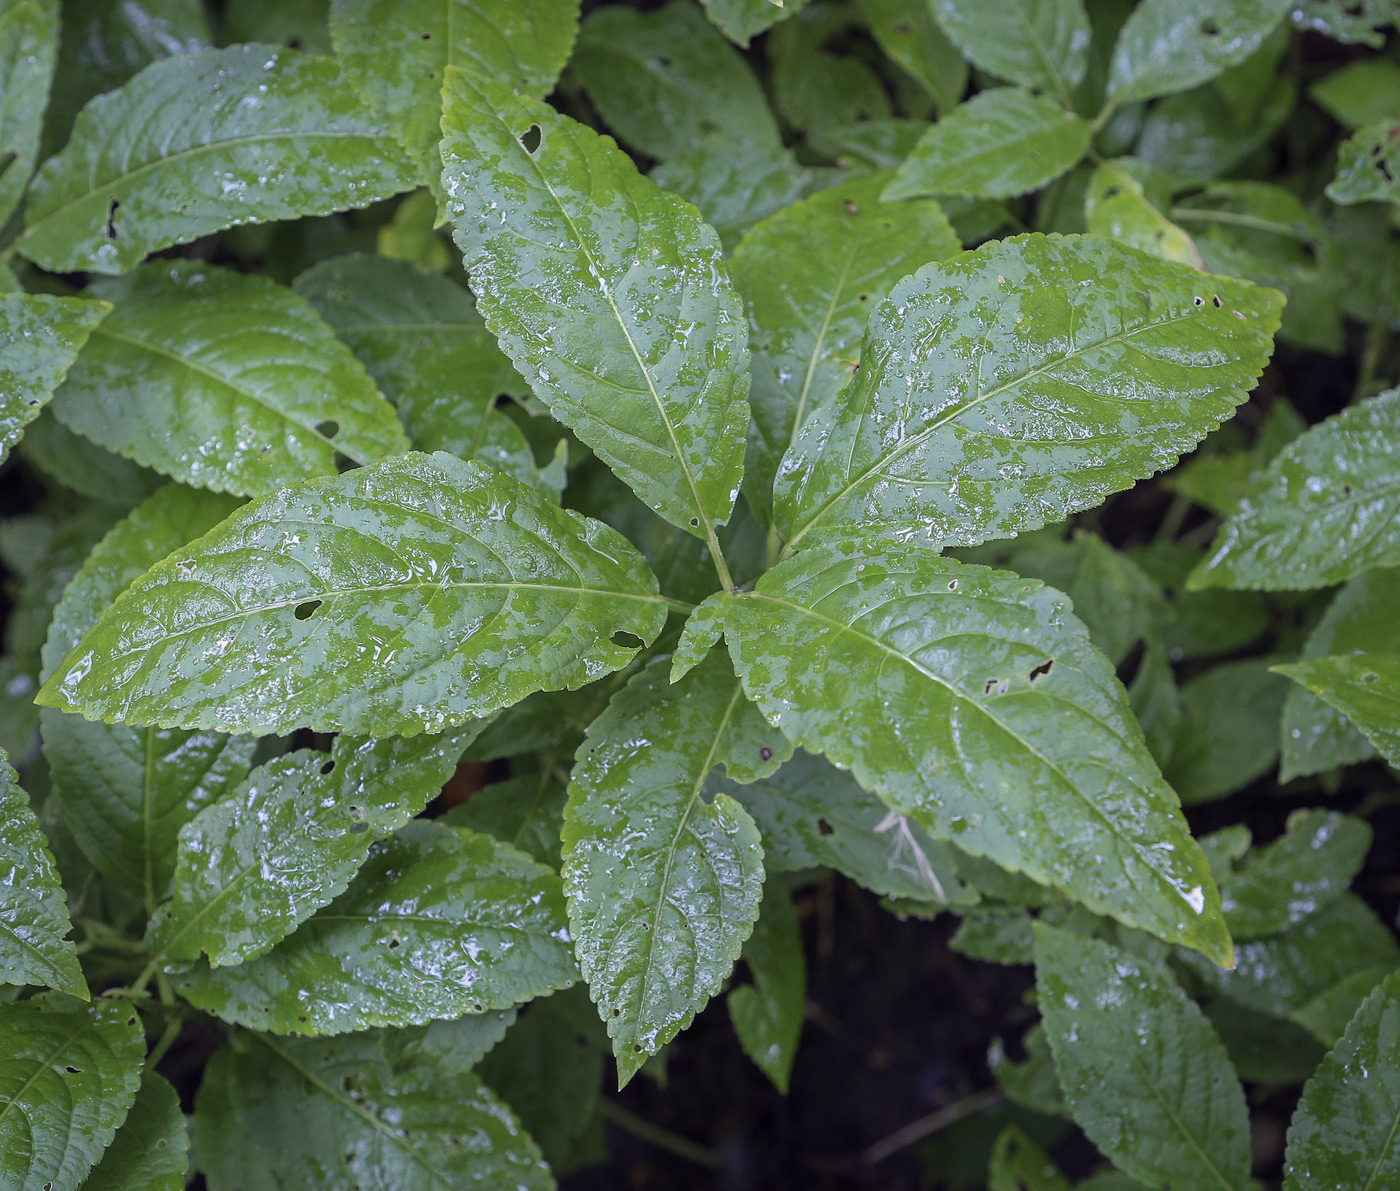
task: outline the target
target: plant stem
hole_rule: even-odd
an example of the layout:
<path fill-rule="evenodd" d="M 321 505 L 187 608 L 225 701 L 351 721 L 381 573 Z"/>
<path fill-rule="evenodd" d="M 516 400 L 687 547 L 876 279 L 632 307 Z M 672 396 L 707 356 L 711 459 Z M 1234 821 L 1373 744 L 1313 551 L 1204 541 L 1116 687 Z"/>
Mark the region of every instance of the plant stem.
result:
<path fill-rule="evenodd" d="M 178 1037 L 183 1025 L 183 1019 L 177 1017 L 169 1022 L 145 1060 L 147 1068 L 154 1068 L 166 1054 Z"/>
<path fill-rule="evenodd" d="M 711 1149 L 649 1122 L 631 1113 L 612 1100 L 604 1099 L 600 1101 L 600 1113 L 605 1120 L 640 1139 L 690 1161 L 712 1168 L 717 1168 L 723 1163 L 720 1155 Z"/>
<path fill-rule="evenodd" d="M 907 1125 L 866 1149 L 862 1158 L 867 1165 L 877 1164 L 902 1149 L 949 1126 L 966 1117 L 988 1108 L 1002 1100 L 1004 1094 L 996 1088 L 981 1091 L 968 1096 Z"/>
<path fill-rule="evenodd" d="M 1375 381 L 1378 366 L 1388 344 L 1388 331 L 1385 319 L 1381 318 L 1372 321 L 1368 327 L 1361 356 L 1357 381 L 1351 397 L 1352 404 L 1368 397 Z"/>

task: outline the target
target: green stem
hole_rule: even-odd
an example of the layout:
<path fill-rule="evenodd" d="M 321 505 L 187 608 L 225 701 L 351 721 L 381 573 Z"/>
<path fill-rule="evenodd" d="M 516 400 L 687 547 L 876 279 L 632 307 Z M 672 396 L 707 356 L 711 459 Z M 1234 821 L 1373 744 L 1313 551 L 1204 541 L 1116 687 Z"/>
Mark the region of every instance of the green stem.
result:
<path fill-rule="evenodd" d="M 178 1037 L 183 1025 L 183 1018 L 176 1017 L 169 1022 L 154 1046 L 146 1058 L 146 1067 L 153 1068 L 161 1061 Z"/>
<path fill-rule="evenodd" d="M 612 1100 L 604 1099 L 600 1101 L 600 1115 L 607 1121 L 640 1139 L 685 1159 L 710 1168 L 716 1168 L 723 1164 L 718 1152 L 649 1122 L 631 1113 Z"/>
<path fill-rule="evenodd" d="M 731 592 L 737 590 L 725 559 L 713 524 L 705 520 L 706 540 L 719 580 L 724 590 Z"/>
<path fill-rule="evenodd" d="M 1173 541 L 1179 532 L 1192 503 L 1190 499 L 1180 493 L 1176 493 L 1153 539 L 1156 543 Z"/>
<path fill-rule="evenodd" d="M 1358 378 L 1350 400 L 1354 403 L 1368 397 L 1374 384 L 1379 364 L 1388 344 L 1388 330 L 1384 318 L 1372 321 L 1368 327 L 1361 357 Z"/>
<path fill-rule="evenodd" d="M 1116 110 L 1116 103 L 1108 101 L 1091 123 L 1091 136 L 1097 136 Z"/>

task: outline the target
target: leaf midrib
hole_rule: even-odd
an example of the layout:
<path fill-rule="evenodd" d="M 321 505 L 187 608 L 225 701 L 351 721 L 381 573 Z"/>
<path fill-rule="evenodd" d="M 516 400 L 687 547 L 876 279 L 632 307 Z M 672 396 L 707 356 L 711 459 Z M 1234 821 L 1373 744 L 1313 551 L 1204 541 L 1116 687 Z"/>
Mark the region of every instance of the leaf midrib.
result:
<path fill-rule="evenodd" d="M 1149 1072 L 1133 1048 L 1136 1039 L 1126 1040 L 1125 1048 L 1130 1060 L 1172 1124 L 1190 1146 L 1205 1167 L 1225 1191 L 1238 1191 L 1237 1187 L 1229 1182 L 1164 1096 Z"/>

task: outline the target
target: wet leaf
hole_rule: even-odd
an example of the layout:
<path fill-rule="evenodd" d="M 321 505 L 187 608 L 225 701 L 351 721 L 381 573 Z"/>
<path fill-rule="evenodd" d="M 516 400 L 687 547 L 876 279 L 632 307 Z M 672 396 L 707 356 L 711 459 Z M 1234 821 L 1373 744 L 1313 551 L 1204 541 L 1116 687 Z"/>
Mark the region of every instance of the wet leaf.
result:
<path fill-rule="evenodd" d="M 998 1136 L 991 1155 L 988 1176 L 988 1191 L 1070 1191 L 1070 1185 L 1043 1148 L 1016 1125 L 1008 1125 Z"/>
<path fill-rule="evenodd" d="M 446 812 L 438 821 L 449 825 L 486 833 L 524 852 L 540 863 L 556 870 L 561 866 L 560 841 L 566 797 L 565 775 L 553 765 L 543 765 L 538 773 L 520 773 L 506 780 L 492 783 L 473 793 L 467 802 Z"/>
<path fill-rule="evenodd" d="M 246 504 L 209 534 L 162 561 L 119 596 L 41 690 L 40 703 L 125 722 L 263 734 L 300 727 L 382 735 L 434 731 L 489 714 L 535 690 L 578 686 L 628 663 L 639 647 L 615 644 L 609 635 L 623 632 L 650 643 L 664 624 L 665 608 L 641 557 L 617 532 L 577 514 L 554 507 L 532 489 L 483 467 L 440 453 L 407 456 L 331 478 L 305 482 Z"/>
<path fill-rule="evenodd" d="M 6 224 L 20 202 L 39 155 L 42 126 L 57 55 L 59 35 L 59 5 L 57 0 L 11 0 L 0 14 L 0 224 Z"/>
<path fill-rule="evenodd" d="M 110 310 L 106 303 L 38 294 L 12 293 L 0 295 L 0 462 L 4 459 L 47 403 L 94 328 Z"/>
<path fill-rule="evenodd" d="M 1007 1057 L 998 1039 L 994 1041 L 988 1053 L 988 1066 L 1008 1099 L 1033 1111 L 1053 1116 L 1070 1116 L 1058 1081 L 1048 1039 L 1042 1025 L 1035 1025 L 1024 1036 L 1021 1042 L 1027 1058 L 1017 1063 Z M 1026 962 L 1033 962 L 1033 948 L 1031 922 L 1027 916 L 1025 938 L 1027 951 Z"/>
<path fill-rule="evenodd" d="M 985 91 L 950 111 L 923 135 L 884 192 L 886 200 L 940 194 L 995 198 L 1011 197 L 1042 188 L 1076 164 L 1088 148 L 1092 134 L 1087 122 L 1052 101 L 1019 88 L 1007 87 Z"/>
<path fill-rule="evenodd" d="M 1400 1179 L 1400 1147 L 1397 1143 L 1400 1104 L 1400 977 L 1397 973 L 1369 995 L 1336 1048 L 1324 1060 L 1306 1087 L 1288 1134 L 1284 1183 L 1285 1191 L 1321 1191 L 1325 1188 L 1346 1187 L 1364 1191 L 1378 1191 Z"/>
<path fill-rule="evenodd" d="M 543 105 L 455 70 L 446 83 L 443 154 L 448 209 L 482 315 L 538 397 L 664 518 L 707 541 L 730 514 L 742 474 L 749 364 L 740 304 L 724 269 L 717 239 L 689 205 L 657 189 L 609 140 Z"/>
<path fill-rule="evenodd" d="M 918 81 L 933 99 L 938 112 L 943 113 L 955 107 L 966 91 L 969 69 L 958 49 L 949 39 L 935 18 L 934 7 L 923 0 L 860 0 L 860 7 L 869 22 L 871 34 L 889 57 Z"/>
<path fill-rule="evenodd" d="M 177 992 L 201 1009 L 246 1027 L 280 1033 L 328 1035 L 380 1026 L 401 1026 L 508 1007 L 568 985 L 578 976 L 567 934 L 562 890 L 554 873 L 491 837 L 417 820 L 370 848 L 368 859 L 346 892 L 304 920 L 290 936 L 265 954 L 234 967 L 196 968 L 172 980 Z"/>
<path fill-rule="evenodd" d="M 46 985 L 85 999 L 89 994 L 79 965 L 74 943 L 64 938 L 71 929 L 66 898 L 46 840 L 28 798 L 6 756 L 0 752 L 0 869 L 7 877 L 0 885 L 0 940 L 4 941 L 0 961 L 0 980 L 8 984 Z M 0 1138 L 4 1129 L 4 1111 L 0 1111 Z"/>
<path fill-rule="evenodd" d="M 749 704 L 722 653 L 712 652 L 706 661 L 672 686 L 664 660 L 655 662 L 628 683 L 590 727 L 575 764 L 565 813 L 563 877 L 578 960 L 613 1043 L 621 1087 L 647 1058 L 677 1034 L 722 986 L 758 918 L 764 858 L 758 831 L 745 809 L 725 793 L 706 801 L 701 792 L 712 768 L 723 761 L 731 778 L 752 779 L 771 773 L 787 754 L 781 739 Z"/>
<path fill-rule="evenodd" d="M 1204 268 L 1200 253 L 1188 234 L 1164 215 L 1148 196 L 1141 181 L 1123 164 L 1108 162 L 1097 166 L 1089 182 L 1085 203 L 1085 217 L 1088 232 L 1117 240 L 1130 246 L 1166 259 L 1199 268 Z"/>
<path fill-rule="evenodd" d="M 1293 0 L 1146 0 L 1137 6 L 1123 26 L 1113 51 L 1108 88 L 1110 102 L 1116 105 L 1187 90 L 1213 79 L 1228 67 L 1241 63 L 1257 50 L 1293 5 Z"/>
<path fill-rule="evenodd" d="M 1362 128 L 1340 146 L 1338 153 L 1337 174 L 1326 190 L 1326 195 L 1336 203 L 1345 205 L 1371 201 L 1380 201 L 1400 205 L 1400 143 L 1400 119 L 1386 119 Z"/>
<path fill-rule="evenodd" d="M 874 531 L 966 546 L 1056 521 L 1171 463 L 1230 415 L 1262 371 L 1281 309 L 1281 295 L 1237 280 L 1213 277 L 1095 238 L 1032 235 L 1001 241 L 921 269 L 896 286 L 872 314 L 856 375 L 820 418 L 807 422 L 781 464 L 774 492 L 778 527 L 791 546 L 819 527 L 827 534 Z M 910 409 L 909 392 L 929 394 Z"/>
<path fill-rule="evenodd" d="M 473 1074 L 455 1069 L 426 1051 L 414 1061 L 393 1062 L 376 1032 L 333 1039 L 282 1039 L 247 1033 L 214 1056 L 199 1087 L 194 1120 L 195 1150 L 211 1191 L 280 1191 L 288 1185 L 326 1191 L 351 1185 L 392 1187 L 399 1191 L 436 1191 L 445 1186 L 511 1187 L 517 1191 L 550 1191 L 555 1186 L 537 1148 L 508 1108 Z"/>
<path fill-rule="evenodd" d="M 1291 1015 L 1291 1020 L 1305 1028 L 1317 1039 L 1327 1046 L 1334 1046 L 1340 1040 L 1364 1000 L 1379 983 L 1391 974 L 1393 968 L 1382 965 L 1358 971 L 1318 994 Z"/>
<path fill-rule="evenodd" d="M 1292 12 L 1293 23 L 1297 28 L 1318 32 L 1344 43 L 1358 43 L 1379 49 L 1384 43 L 1384 29 L 1395 21 L 1396 13 L 1394 0 L 1300 0 Z"/>
<path fill-rule="evenodd" d="M 742 954 L 752 976 L 752 982 L 733 988 L 726 998 L 728 1011 L 742 1048 L 782 1094 L 786 1096 L 803 1021 L 806 1001 L 806 970 L 797 918 L 788 890 L 777 880 L 766 890 L 752 934 L 745 943 Z"/>
<path fill-rule="evenodd" d="M 1250 1180 L 1250 1133 L 1245 1097 L 1224 1049 L 1201 1010 L 1164 971 L 1108 944 L 1037 924 L 1035 934 L 1038 999 L 1065 1097 L 1077 1122 L 1097 1147 L 1125 1172 L 1149 1185 L 1169 1185 L 1183 1189 L 1227 1188 L 1244 1191 Z"/>
<path fill-rule="evenodd" d="M 143 1072 L 135 1100 L 115 1138 L 82 1186 L 83 1191 L 184 1191 L 189 1145 L 186 1123 L 176 1091 L 163 1077 L 148 1069 Z"/>
<path fill-rule="evenodd" d="M 724 35 L 741 47 L 747 47 L 753 37 L 801 10 L 808 0 L 785 0 L 781 6 L 772 0 L 706 0 L 703 7 L 707 16 Z"/>
<path fill-rule="evenodd" d="M 1400 441 L 1400 388 L 1352 406 L 1313 427 L 1282 450 L 1252 486 L 1238 510 L 1221 529 L 1209 554 L 1189 580 L 1192 587 L 1277 588 L 1313 588 L 1339 583 L 1367 569 L 1400 563 L 1400 465 L 1392 445 Z"/>
<path fill-rule="evenodd" d="M 1390 765 L 1400 768 L 1400 654 L 1356 653 L 1312 660 L 1276 667 L 1277 672 L 1291 678 L 1335 708 L 1364 735 Z"/>
<path fill-rule="evenodd" d="M 45 994 L 26 1001 L 0 1005 L 0 1178 L 17 1191 L 74 1191 L 121 1126 L 136 1096 L 146 1046 L 137 1014 L 129 1005 L 108 1001 L 89 1006 L 58 994 Z"/>
<path fill-rule="evenodd" d="M 1015 83 L 1048 92 L 1068 106 L 1070 93 L 1085 77 L 1091 29 L 1081 0 L 933 0 L 932 8 L 945 33 L 980 68 Z"/>
<path fill-rule="evenodd" d="M 467 729 L 442 735 L 375 741 L 339 736 L 330 754 L 305 748 L 267 761 L 222 801 L 200 812 L 180 832 L 172 899 L 154 913 L 146 938 L 153 955 L 168 960 L 193 960 L 205 952 L 214 966 L 236 964 L 265 952 L 346 889 L 378 840 L 398 830 L 442 789 L 474 731 Z"/>
<path fill-rule="evenodd" d="M 884 204 L 879 197 L 889 175 L 875 174 L 831 187 L 787 207 L 750 229 L 733 253 L 731 264 L 736 284 L 748 305 L 752 339 L 754 384 L 751 396 L 754 420 L 746 469 L 746 494 L 752 507 L 766 510 L 777 465 L 801 425 L 845 386 L 859 359 L 862 335 L 871 312 L 898 280 L 924 264 L 953 255 L 961 247 L 937 203 L 927 200 Z"/>
<path fill-rule="evenodd" d="M 329 58 L 256 44 L 172 57 L 148 66 L 120 89 L 92 100 L 79 116 L 67 148 L 44 164 L 32 188 L 19 249 L 29 259 L 51 271 L 124 272 L 151 252 L 225 228 L 360 207 L 414 186 L 415 170 L 385 125 L 363 105 Z M 190 96 L 200 96 L 199 119 L 191 119 Z"/>
<path fill-rule="evenodd" d="M 714 597 L 725 636 L 748 695 L 798 745 L 826 756 L 932 835 L 1059 890 L 1094 910 L 1229 963 L 1230 946 L 1208 870 L 1129 710 L 1126 694 L 1061 595 L 1030 580 L 940 557 L 927 547 L 870 537 L 858 552 L 846 545 L 813 546 L 764 575 L 752 593 Z"/>

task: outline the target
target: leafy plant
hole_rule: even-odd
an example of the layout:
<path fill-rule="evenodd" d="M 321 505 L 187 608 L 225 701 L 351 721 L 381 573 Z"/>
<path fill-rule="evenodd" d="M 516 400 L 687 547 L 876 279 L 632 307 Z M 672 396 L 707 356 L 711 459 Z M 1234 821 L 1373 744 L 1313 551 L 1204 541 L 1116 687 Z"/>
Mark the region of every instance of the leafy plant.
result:
<path fill-rule="evenodd" d="M 0 0 L 3 259 L 0 290 L 0 440 L 14 512 L 0 523 L 0 558 L 13 576 L 5 640 L 0 911 L 0 1182 L 22 1188 L 499 1187 L 540 1188 L 599 1157 L 602 1118 L 640 1127 L 600 1091 L 605 1053 L 624 1087 L 722 994 L 740 1046 L 786 1094 L 808 1001 L 799 890 L 834 870 L 909 918 L 959 917 L 951 948 L 989 964 L 1033 964 L 1041 1023 L 987 1061 L 1016 1110 L 974 1177 L 989 1188 L 1068 1189 L 1053 1146 L 1072 1119 L 1107 1165 L 1077 1186 L 1246 1189 L 1254 1171 L 1291 1191 L 1394 1186 L 1400 1178 L 1400 944 L 1353 886 L 1400 762 L 1400 388 L 1383 391 L 1397 314 L 1400 70 L 1381 48 L 1394 6 L 1260 0 L 717 0 L 579 7 L 576 0 L 342 0 L 294 5 Z M 1274 352 L 1342 355 L 1365 327 L 1351 403 L 1255 389 Z M 1283 1158 L 1252 1153 L 1246 1081 L 1258 1092 L 1302 1086 Z M 1281 758 L 1290 813 L 1256 842 L 1252 803 L 1219 801 L 1265 779 Z"/>

